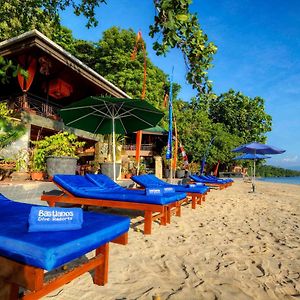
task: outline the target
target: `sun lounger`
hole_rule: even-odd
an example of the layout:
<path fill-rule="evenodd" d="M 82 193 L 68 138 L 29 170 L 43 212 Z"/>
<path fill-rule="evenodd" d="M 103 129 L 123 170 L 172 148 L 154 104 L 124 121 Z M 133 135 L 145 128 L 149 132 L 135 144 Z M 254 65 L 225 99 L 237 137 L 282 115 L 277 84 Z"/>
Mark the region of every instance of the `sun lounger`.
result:
<path fill-rule="evenodd" d="M 209 180 L 221 183 L 227 184 L 227 186 L 231 186 L 233 182 L 233 180 L 229 178 L 219 178 L 215 176 L 209 175 L 200 175 L 200 178 L 203 178 L 205 180 Z"/>
<path fill-rule="evenodd" d="M 94 269 L 94 283 L 98 285 L 104 285 L 108 279 L 108 266 L 109 242 L 114 242 L 122 244 L 127 244 L 130 219 L 126 217 L 117 216 L 86 212 L 83 213 L 83 221 L 81 229 L 69 231 L 35 232 L 28 232 L 28 218 L 31 209 L 34 205 L 12 201 L 0 194 L 0 299 L 19 299 L 19 286 L 26 290 L 20 299 L 38 299 L 42 297 L 86 272 Z M 61 273 L 57 272 L 56 276 L 49 281 L 45 281 L 45 270 L 50 271 L 55 270 L 64 265 L 68 269 Z M 82 261 L 82 259 L 75 265 L 75 260 L 83 256 L 94 249 L 95 251 L 95 256 L 89 260 Z M 72 260 L 72 267 L 68 265 Z"/>
<path fill-rule="evenodd" d="M 152 224 L 153 221 L 159 219 L 161 225 L 165 225 L 170 222 L 171 214 L 174 213 L 179 217 L 181 213 L 181 202 L 186 198 L 186 194 L 182 193 L 178 193 L 166 194 L 161 196 L 155 195 L 146 195 L 146 193 L 142 191 L 132 192 L 117 185 L 108 187 L 97 185 L 85 176 L 75 175 L 55 175 L 52 180 L 59 187 L 62 192 L 60 195 L 44 194 L 41 196 L 41 200 L 48 202 L 49 206 L 55 206 L 56 203 L 68 203 L 87 206 L 97 206 L 108 207 L 132 210 L 139 210 L 144 212 L 144 234 L 151 234 Z"/>
<path fill-rule="evenodd" d="M 196 209 L 196 204 L 201 204 L 201 201 L 205 201 L 205 196 L 209 190 L 209 188 L 205 186 L 201 185 L 196 186 L 198 185 L 193 184 L 193 185 L 189 184 L 181 185 L 171 184 L 159 179 L 155 175 L 147 174 L 148 175 L 144 175 L 132 176 L 131 179 L 135 182 L 141 186 L 145 188 L 158 187 L 170 187 L 174 189 L 175 191 L 180 193 L 185 192 L 192 201 L 192 209 Z"/>
<path fill-rule="evenodd" d="M 203 183 L 208 186 L 210 187 L 214 187 L 219 189 L 223 189 L 227 187 L 233 183 L 224 182 L 226 181 L 218 180 L 214 179 L 205 177 L 202 175 L 194 175 L 196 174 L 188 176 L 196 183 Z"/>

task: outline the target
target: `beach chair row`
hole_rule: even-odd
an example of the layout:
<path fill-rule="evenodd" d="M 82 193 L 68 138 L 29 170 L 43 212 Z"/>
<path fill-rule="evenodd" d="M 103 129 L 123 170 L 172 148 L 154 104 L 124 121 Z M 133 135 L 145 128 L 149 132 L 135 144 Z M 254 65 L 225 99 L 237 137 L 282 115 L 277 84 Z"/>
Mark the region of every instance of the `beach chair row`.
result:
<path fill-rule="evenodd" d="M 38 299 L 84 273 L 94 269 L 94 284 L 103 285 L 108 281 L 108 263 L 109 243 L 113 242 L 125 245 L 128 243 L 129 218 L 98 213 L 84 212 L 84 221 L 83 226 L 80 230 L 51 232 L 28 232 L 28 219 L 29 211 L 34 205 L 12 201 L 0 194 L 0 265 L 0 299 Z M 184 185 L 173 185 L 160 180 L 152 175 L 141 175 L 133 178 L 143 189 L 127 189 L 117 184 L 105 175 L 98 175 L 90 174 L 85 176 L 73 175 L 55 175 L 52 180 L 59 188 L 60 192 L 43 194 L 41 199 L 48 202 L 49 206 L 53 207 L 58 203 L 66 203 L 78 206 L 99 206 L 135 210 L 140 210 L 144 212 L 144 234 L 151 234 L 153 220 L 160 220 L 161 226 L 170 223 L 172 215 L 181 216 L 181 204 L 191 201 L 193 209 L 204 200 L 209 188 L 201 183 L 195 183 Z M 50 281 L 45 281 L 45 271 L 52 271 L 86 254 L 95 249 L 94 257 L 85 262 L 66 270 Z M 19 287 L 25 288 L 26 292 L 21 294 Z"/>

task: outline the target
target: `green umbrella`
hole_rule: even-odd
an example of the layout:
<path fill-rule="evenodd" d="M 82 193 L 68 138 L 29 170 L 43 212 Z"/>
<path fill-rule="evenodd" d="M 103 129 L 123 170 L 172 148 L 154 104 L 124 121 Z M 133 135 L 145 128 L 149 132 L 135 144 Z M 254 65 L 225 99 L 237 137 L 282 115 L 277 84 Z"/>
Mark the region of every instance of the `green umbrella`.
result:
<path fill-rule="evenodd" d="M 144 100 L 136 99 L 126 99 L 107 97 L 90 96 L 61 109 L 59 113 L 63 120 L 65 125 L 87 131 L 96 134 L 113 134 L 113 143 L 114 181 L 115 179 L 115 159 L 116 155 L 115 150 L 115 134 L 125 134 L 133 132 L 155 126 L 160 121 L 163 116 L 163 113 Z"/>

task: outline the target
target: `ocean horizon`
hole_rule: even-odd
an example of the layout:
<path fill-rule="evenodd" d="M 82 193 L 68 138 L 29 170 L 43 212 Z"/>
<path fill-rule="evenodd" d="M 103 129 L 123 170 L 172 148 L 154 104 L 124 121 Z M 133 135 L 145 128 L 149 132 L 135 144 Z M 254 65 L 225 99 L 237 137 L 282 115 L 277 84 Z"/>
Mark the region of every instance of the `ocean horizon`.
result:
<path fill-rule="evenodd" d="M 260 181 L 268 182 L 279 183 L 284 183 L 300 185 L 300 176 L 295 176 L 293 177 L 272 177 L 256 178 Z"/>

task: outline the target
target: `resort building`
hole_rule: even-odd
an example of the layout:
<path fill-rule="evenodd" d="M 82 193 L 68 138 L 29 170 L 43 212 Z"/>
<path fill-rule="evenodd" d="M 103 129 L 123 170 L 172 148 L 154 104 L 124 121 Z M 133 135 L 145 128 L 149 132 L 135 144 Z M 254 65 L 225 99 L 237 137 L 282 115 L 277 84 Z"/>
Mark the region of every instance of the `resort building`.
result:
<path fill-rule="evenodd" d="M 76 101 L 92 95 L 110 96 L 120 98 L 130 98 L 127 94 L 52 41 L 36 29 L 0 43 L 0 56 L 13 61 L 28 72 L 28 79 L 19 75 L 10 79 L 8 83 L 0 83 L 0 101 L 6 101 L 8 105 L 14 112 L 14 117 L 26 124 L 27 132 L 21 139 L 12 145 L 7 152 L 2 151 L 1 155 L 5 157 L 20 149 L 30 147 L 30 142 L 66 129 L 58 114 L 58 110 Z M 81 130 L 71 129 L 81 140 L 86 142 L 84 149 L 79 153 L 80 161 L 84 168 L 90 165 L 95 159 L 99 161 L 105 154 L 107 147 L 102 138 Z M 141 156 L 149 158 L 159 153 L 160 143 L 164 134 L 162 130 L 144 131 L 143 141 L 147 144 L 142 146 Z M 129 144 L 125 146 L 122 152 L 123 158 L 127 160 L 135 157 L 135 139 L 133 134 L 126 138 Z"/>

